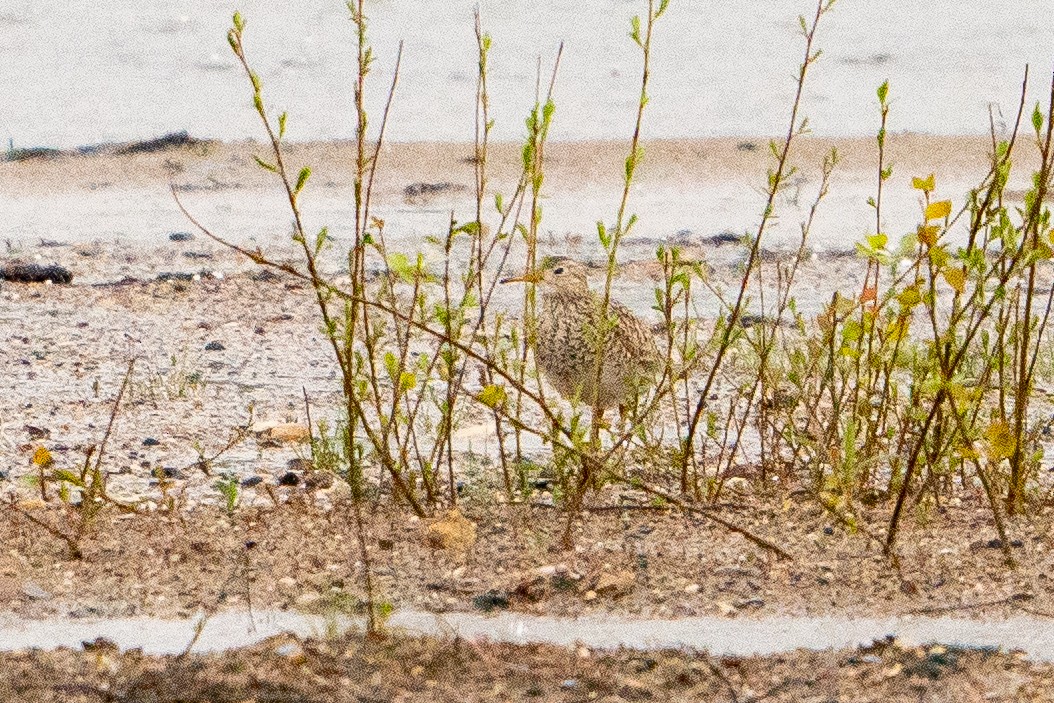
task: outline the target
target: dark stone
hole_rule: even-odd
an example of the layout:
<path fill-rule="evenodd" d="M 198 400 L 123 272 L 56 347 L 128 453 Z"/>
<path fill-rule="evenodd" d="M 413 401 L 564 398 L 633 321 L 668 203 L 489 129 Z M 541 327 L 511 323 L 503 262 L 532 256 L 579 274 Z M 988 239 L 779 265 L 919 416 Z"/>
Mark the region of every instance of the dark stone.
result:
<path fill-rule="evenodd" d="M 738 143 L 736 147 L 739 151 L 753 152 L 757 150 L 758 146 L 755 142 L 744 141 Z"/>
<path fill-rule="evenodd" d="M 114 153 L 118 155 L 124 155 L 146 153 L 153 153 L 170 149 L 197 145 L 202 141 L 191 137 L 185 130 L 171 133 L 152 139 L 134 142 L 118 147 Z"/>
<path fill-rule="evenodd" d="M 392 551 L 394 548 L 394 541 L 390 539 L 382 538 L 378 540 L 378 544 L 379 548 L 383 551 Z"/>
<path fill-rule="evenodd" d="M 257 282 L 271 282 L 280 280 L 280 276 L 269 269 L 264 269 L 249 275 L 251 279 Z"/>
<path fill-rule="evenodd" d="M 184 257 L 189 259 L 198 260 L 204 259 L 206 260 L 210 260 L 214 257 L 211 253 L 203 252 L 186 251 L 182 253 Z"/>
<path fill-rule="evenodd" d="M 716 246 L 720 246 L 728 244 L 735 244 L 741 242 L 743 238 L 742 235 L 736 233 L 729 230 L 725 230 L 717 234 L 702 239 L 700 243 Z"/>
<path fill-rule="evenodd" d="M 510 605 L 509 594 L 503 591 L 489 590 L 484 593 L 478 595 L 473 598 L 473 607 L 484 612 L 491 612 L 499 609 L 503 610 L 508 609 Z"/>
<path fill-rule="evenodd" d="M 287 472 L 278 479 L 278 485 L 283 486 L 297 486 L 300 482 L 300 477 L 296 474 L 292 472 Z"/>
<path fill-rule="evenodd" d="M 834 528 L 829 526 L 823 528 L 823 533 L 828 536 L 830 536 L 834 534 Z"/>
<path fill-rule="evenodd" d="M 24 425 L 24 429 L 29 435 L 31 439 L 45 439 L 50 438 L 50 430 L 30 425 Z"/>
<path fill-rule="evenodd" d="M 52 159 L 62 155 L 62 151 L 54 148 L 38 147 L 9 149 L 6 154 L 6 161 L 24 161 L 36 159 Z"/>
<path fill-rule="evenodd" d="M 183 282 L 189 282 L 193 280 L 195 274 L 178 272 L 162 272 L 157 275 L 155 280 L 162 282 L 176 281 Z"/>
<path fill-rule="evenodd" d="M 430 183 L 422 182 L 418 182 L 406 186 L 403 191 L 405 197 L 410 198 L 416 198 L 424 196 L 431 196 L 446 192 L 458 192 L 466 189 L 465 186 L 449 182 Z"/>
<path fill-rule="evenodd" d="M 168 235 L 169 240 L 175 242 L 181 242 L 190 241 L 194 239 L 194 235 L 192 233 L 184 231 L 178 232 L 173 232 Z"/>
<path fill-rule="evenodd" d="M 305 485 L 309 490 L 326 489 L 331 488 L 335 480 L 333 474 L 328 471 L 311 471 L 306 473 L 304 479 Z"/>
<path fill-rule="evenodd" d="M 154 469 L 153 473 L 156 477 L 173 480 L 181 480 L 185 478 L 185 474 L 179 469 L 172 467 L 161 467 Z"/>
<path fill-rule="evenodd" d="M 240 485 L 245 488 L 253 487 L 262 483 L 263 479 L 259 476 L 251 476 L 241 480 Z"/>
<path fill-rule="evenodd" d="M 73 279 L 73 274 L 66 268 L 56 265 L 42 265 L 33 263 L 11 262 L 0 267 L 0 279 L 21 283 L 43 283 L 49 281 L 55 284 L 70 284 Z"/>
<path fill-rule="evenodd" d="M 205 345 L 204 349 L 207 351 L 221 351 L 225 350 L 225 346 L 218 341 L 211 341 Z"/>
<path fill-rule="evenodd" d="M 161 444 L 161 442 L 155 438 L 151 437 L 147 437 L 143 439 L 142 444 L 144 446 L 157 446 Z"/>

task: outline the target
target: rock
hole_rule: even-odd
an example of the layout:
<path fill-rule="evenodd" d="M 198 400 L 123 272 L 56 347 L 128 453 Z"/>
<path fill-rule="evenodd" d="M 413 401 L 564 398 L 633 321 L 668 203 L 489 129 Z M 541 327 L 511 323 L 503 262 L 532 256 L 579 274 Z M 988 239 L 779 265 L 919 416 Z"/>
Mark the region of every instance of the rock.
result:
<path fill-rule="evenodd" d="M 491 612 L 498 609 L 503 610 L 509 608 L 510 602 L 508 593 L 504 591 L 489 590 L 484 593 L 478 595 L 473 598 L 473 607 L 484 612 Z"/>
<path fill-rule="evenodd" d="M 273 651 L 276 655 L 299 662 L 304 660 L 305 656 L 303 648 L 298 642 L 285 642 L 275 647 Z"/>
<path fill-rule="evenodd" d="M 309 591 L 300 594 L 295 600 L 295 605 L 300 608 L 311 608 L 318 604 L 322 597 L 319 593 L 313 591 Z"/>
<path fill-rule="evenodd" d="M 28 424 L 23 426 L 23 428 L 29 435 L 31 439 L 37 440 L 50 438 L 51 433 L 49 429 L 33 426 Z"/>
<path fill-rule="evenodd" d="M 22 592 L 29 600 L 48 600 L 51 598 L 51 594 L 43 589 L 43 588 L 33 581 L 26 581 L 22 587 Z"/>
<path fill-rule="evenodd" d="M 142 446 L 156 446 L 160 445 L 160 441 L 153 437 L 147 437 L 142 440 Z"/>
<path fill-rule="evenodd" d="M 127 155 L 147 153 L 153 153 L 180 148 L 195 146 L 200 144 L 207 143 L 207 140 L 198 139 L 190 136 L 187 131 L 184 130 L 165 134 L 159 137 L 120 144 L 114 150 L 115 155 Z"/>
<path fill-rule="evenodd" d="M 690 595 L 698 593 L 701 589 L 701 585 L 696 583 L 692 583 L 694 584 L 690 584 L 684 588 L 684 592 Z"/>
<path fill-rule="evenodd" d="M 605 572 L 601 574 L 592 590 L 601 595 L 606 595 L 615 598 L 620 597 L 632 592 L 636 584 L 636 577 L 632 572 L 623 569 L 613 573 Z"/>
<path fill-rule="evenodd" d="M 434 183 L 424 182 L 417 182 L 406 186 L 403 190 L 405 200 L 409 203 L 421 204 L 429 202 L 435 196 L 446 193 L 457 193 L 466 190 L 466 186 L 449 182 L 438 182 Z"/>
<path fill-rule="evenodd" d="M 738 601 L 735 603 L 735 607 L 740 610 L 747 609 L 759 609 L 765 606 L 765 601 L 760 598 L 751 598 Z"/>
<path fill-rule="evenodd" d="M 278 580 L 278 585 L 281 589 L 286 590 L 291 590 L 295 588 L 297 584 L 297 580 L 292 577 L 287 576 L 282 578 Z"/>
<path fill-rule="evenodd" d="M 262 477 L 258 476 L 251 476 L 242 480 L 240 484 L 243 488 L 247 488 L 252 487 L 259 485 L 263 481 Z"/>
<path fill-rule="evenodd" d="M 305 485 L 309 490 L 324 490 L 332 487 L 334 483 L 334 475 L 328 471 L 317 471 L 314 470 L 306 472 L 304 479 Z"/>
<path fill-rule="evenodd" d="M 92 640 L 85 640 L 81 642 L 82 649 L 87 652 L 93 652 L 103 654 L 117 654 L 120 650 L 118 645 L 114 641 L 104 637 L 100 636 Z"/>
<path fill-rule="evenodd" d="M 300 483 L 300 477 L 296 474 L 292 472 L 287 472 L 278 479 L 278 486 L 285 486 L 289 487 L 296 486 Z"/>
<path fill-rule="evenodd" d="M 530 602 L 537 602 L 543 600 L 549 593 L 549 589 L 548 580 L 540 576 L 532 576 L 520 581 L 513 590 L 516 595 Z"/>
<path fill-rule="evenodd" d="M 225 350 L 225 346 L 220 342 L 215 340 L 207 343 L 203 348 L 207 351 L 221 351 Z"/>
<path fill-rule="evenodd" d="M 595 600 L 597 597 L 596 591 L 592 590 L 587 590 L 582 599 L 587 602 Z"/>
<path fill-rule="evenodd" d="M 194 239 L 194 235 L 192 233 L 184 231 L 180 231 L 178 232 L 173 232 L 168 235 L 168 240 L 175 242 L 181 242 L 190 241 Z"/>
<path fill-rule="evenodd" d="M 650 687 L 641 681 L 634 679 L 626 679 L 618 692 L 621 697 L 630 701 L 637 701 L 651 699 L 654 695 Z"/>
<path fill-rule="evenodd" d="M 71 284 L 74 275 L 66 268 L 56 265 L 49 265 L 45 266 L 38 264 L 15 261 L 0 266 L 0 280 L 5 280 L 22 283 L 42 283 Z"/>
<path fill-rule="evenodd" d="M 444 516 L 426 527 L 425 538 L 428 545 L 437 549 L 460 551 L 466 551 L 472 547 L 476 540 L 476 525 L 464 517 L 457 509 L 453 509 Z"/>
<path fill-rule="evenodd" d="M 310 432 L 307 426 L 297 423 L 278 423 L 270 425 L 264 425 L 253 427 L 258 439 L 266 443 L 278 444 L 285 443 L 298 443 L 307 442 L 310 438 Z"/>
<path fill-rule="evenodd" d="M 752 487 L 749 481 L 744 477 L 740 476 L 736 476 L 728 479 L 725 483 L 727 488 L 742 493 L 752 493 Z"/>
<path fill-rule="evenodd" d="M 715 604 L 720 613 L 725 616 L 729 616 L 734 614 L 737 612 L 737 608 L 733 605 L 729 603 L 721 601 L 715 602 Z"/>

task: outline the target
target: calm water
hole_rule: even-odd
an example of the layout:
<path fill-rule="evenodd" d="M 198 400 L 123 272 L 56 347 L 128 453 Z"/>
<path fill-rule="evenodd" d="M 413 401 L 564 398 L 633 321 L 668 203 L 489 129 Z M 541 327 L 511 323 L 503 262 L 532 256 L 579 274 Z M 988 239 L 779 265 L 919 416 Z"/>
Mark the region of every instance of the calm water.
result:
<path fill-rule="evenodd" d="M 1035 661 L 1054 661 L 1054 638 L 1048 620 L 1022 616 L 992 622 L 951 617 L 855 618 L 821 617 L 770 617 L 761 619 L 696 617 L 673 620 L 649 620 L 599 616 L 572 619 L 504 613 L 492 617 L 468 613 L 433 614 L 419 611 L 397 611 L 388 623 L 391 627 L 413 633 L 520 643 L 545 642 L 569 647 L 579 643 L 595 648 L 657 648 L 686 647 L 705 649 L 718 656 L 767 655 L 801 648 L 814 649 L 853 647 L 892 635 L 906 645 L 937 642 L 962 646 L 1020 649 Z M 7 617 L 0 619 L 0 650 L 69 647 L 103 636 L 117 643 L 122 649 L 141 648 L 148 654 L 173 654 L 181 652 L 191 640 L 196 620 L 130 619 L 96 620 L 23 620 Z M 193 651 L 209 652 L 250 645 L 270 636 L 289 631 L 303 636 L 324 636 L 330 623 L 340 629 L 354 623 L 343 618 L 338 622 L 328 622 L 325 618 L 280 611 L 258 611 L 251 619 L 246 612 L 223 612 L 208 621 Z"/>
<path fill-rule="evenodd" d="M 296 139 L 337 138 L 351 135 L 352 28 L 341 0 L 170 0 L 147 9 L 137 0 L 2 0 L 0 8 L 0 139 L 20 145 L 70 146 L 92 142 L 140 138 L 183 128 L 198 136 L 237 139 L 259 135 L 245 85 L 224 38 L 231 13 L 239 7 L 250 23 L 246 42 L 272 104 L 291 111 L 290 136 Z M 891 129 L 946 133 L 985 132 L 990 101 L 1008 116 L 1014 111 L 1024 63 L 1033 64 L 1034 99 L 1043 95 L 1054 58 L 1054 0 L 909 3 L 898 0 L 841 0 L 820 31 L 819 43 L 825 52 L 806 97 L 806 110 L 818 134 L 841 135 L 872 133 L 876 122 L 874 88 L 889 77 L 894 101 Z M 772 134 L 783 132 L 801 47 L 796 17 L 813 9 L 812 0 L 673 0 L 656 36 L 654 85 L 645 133 L 657 137 Z M 494 38 L 491 84 L 497 138 L 518 138 L 534 93 L 536 58 L 547 68 L 561 39 L 566 45 L 556 92 L 558 108 L 554 139 L 624 137 L 631 127 L 639 54 L 626 36 L 630 15 L 643 11 L 644 0 L 481 1 L 485 22 Z M 377 55 L 371 101 L 377 107 L 390 77 L 398 39 L 407 41 L 400 90 L 389 134 L 395 140 L 470 140 L 476 73 L 471 0 L 419 3 L 371 0 L 371 32 Z"/>

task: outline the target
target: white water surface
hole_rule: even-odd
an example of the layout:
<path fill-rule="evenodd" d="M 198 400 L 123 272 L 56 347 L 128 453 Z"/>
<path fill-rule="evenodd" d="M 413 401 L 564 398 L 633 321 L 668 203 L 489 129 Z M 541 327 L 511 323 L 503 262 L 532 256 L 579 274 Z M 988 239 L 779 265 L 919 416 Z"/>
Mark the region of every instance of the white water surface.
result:
<path fill-rule="evenodd" d="M 146 4 L 135 0 L 4 0 L 0 5 L 0 129 L 3 145 L 71 147 L 87 143 L 140 139 L 183 128 L 196 136 L 231 140 L 261 135 L 246 82 L 227 44 L 226 31 L 235 8 L 247 18 L 246 40 L 251 60 L 263 79 L 267 101 L 277 110 L 289 109 L 291 140 L 350 138 L 355 35 L 342 0 L 176 0 Z M 823 22 L 816 42 L 825 54 L 810 77 L 803 107 L 817 135 L 870 135 L 877 127 L 875 88 L 889 78 L 893 103 L 889 129 L 951 134 L 987 132 L 989 103 L 1010 119 L 1015 111 L 1024 65 L 1032 63 L 1034 86 L 1029 100 L 1044 100 L 1054 54 L 1054 0 L 905 2 L 901 0 L 840 0 Z M 797 17 L 814 12 L 814 0 L 672 0 L 655 33 L 651 98 L 644 128 L 644 137 L 699 137 L 725 135 L 774 135 L 784 132 L 803 48 Z M 625 138 L 631 131 L 640 71 L 640 53 L 627 37 L 631 16 L 645 12 L 646 0 L 480 0 L 485 25 L 493 37 L 490 84 L 496 139 L 519 139 L 524 117 L 534 98 L 538 57 L 546 77 L 560 41 L 566 43 L 555 92 L 557 110 L 552 139 Z M 472 15 L 476 0 L 433 2 L 367 0 L 375 57 L 368 94 L 371 110 L 379 110 L 392 73 L 398 40 L 405 39 L 405 53 L 389 137 L 393 140 L 472 140 L 476 77 L 476 51 Z"/>
<path fill-rule="evenodd" d="M 543 642 L 564 646 L 584 645 L 591 648 L 699 648 L 720 656 L 767 655 L 801 648 L 818 650 L 859 646 L 892 635 L 904 645 L 935 644 L 1020 650 L 1036 661 L 1054 661 L 1054 627 L 1049 620 L 1022 615 L 992 622 L 950 617 L 841 618 L 837 617 L 772 617 L 763 619 L 699 617 L 670 620 L 594 616 L 574 619 L 506 613 L 490 616 L 471 613 L 436 614 L 419 611 L 399 611 L 390 618 L 389 627 L 409 634 L 451 636 L 515 643 Z M 147 654 L 174 654 L 184 651 L 191 641 L 199 619 L 24 620 L 0 615 L 0 650 L 35 648 L 79 647 L 82 642 L 105 636 L 123 649 L 140 648 Z M 314 637 L 363 625 L 358 621 L 342 618 L 328 618 L 281 611 L 229 611 L 209 618 L 191 651 L 205 653 L 246 646 L 285 632 Z"/>

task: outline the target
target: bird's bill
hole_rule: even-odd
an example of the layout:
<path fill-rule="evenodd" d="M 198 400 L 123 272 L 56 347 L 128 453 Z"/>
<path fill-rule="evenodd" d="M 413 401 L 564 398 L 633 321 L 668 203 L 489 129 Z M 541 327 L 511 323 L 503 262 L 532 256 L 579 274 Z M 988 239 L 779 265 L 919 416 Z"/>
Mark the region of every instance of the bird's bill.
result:
<path fill-rule="evenodd" d="M 523 283 L 538 283 L 542 278 L 542 273 L 539 271 L 531 271 L 522 276 L 506 278 L 501 280 L 501 284 L 522 282 Z"/>

